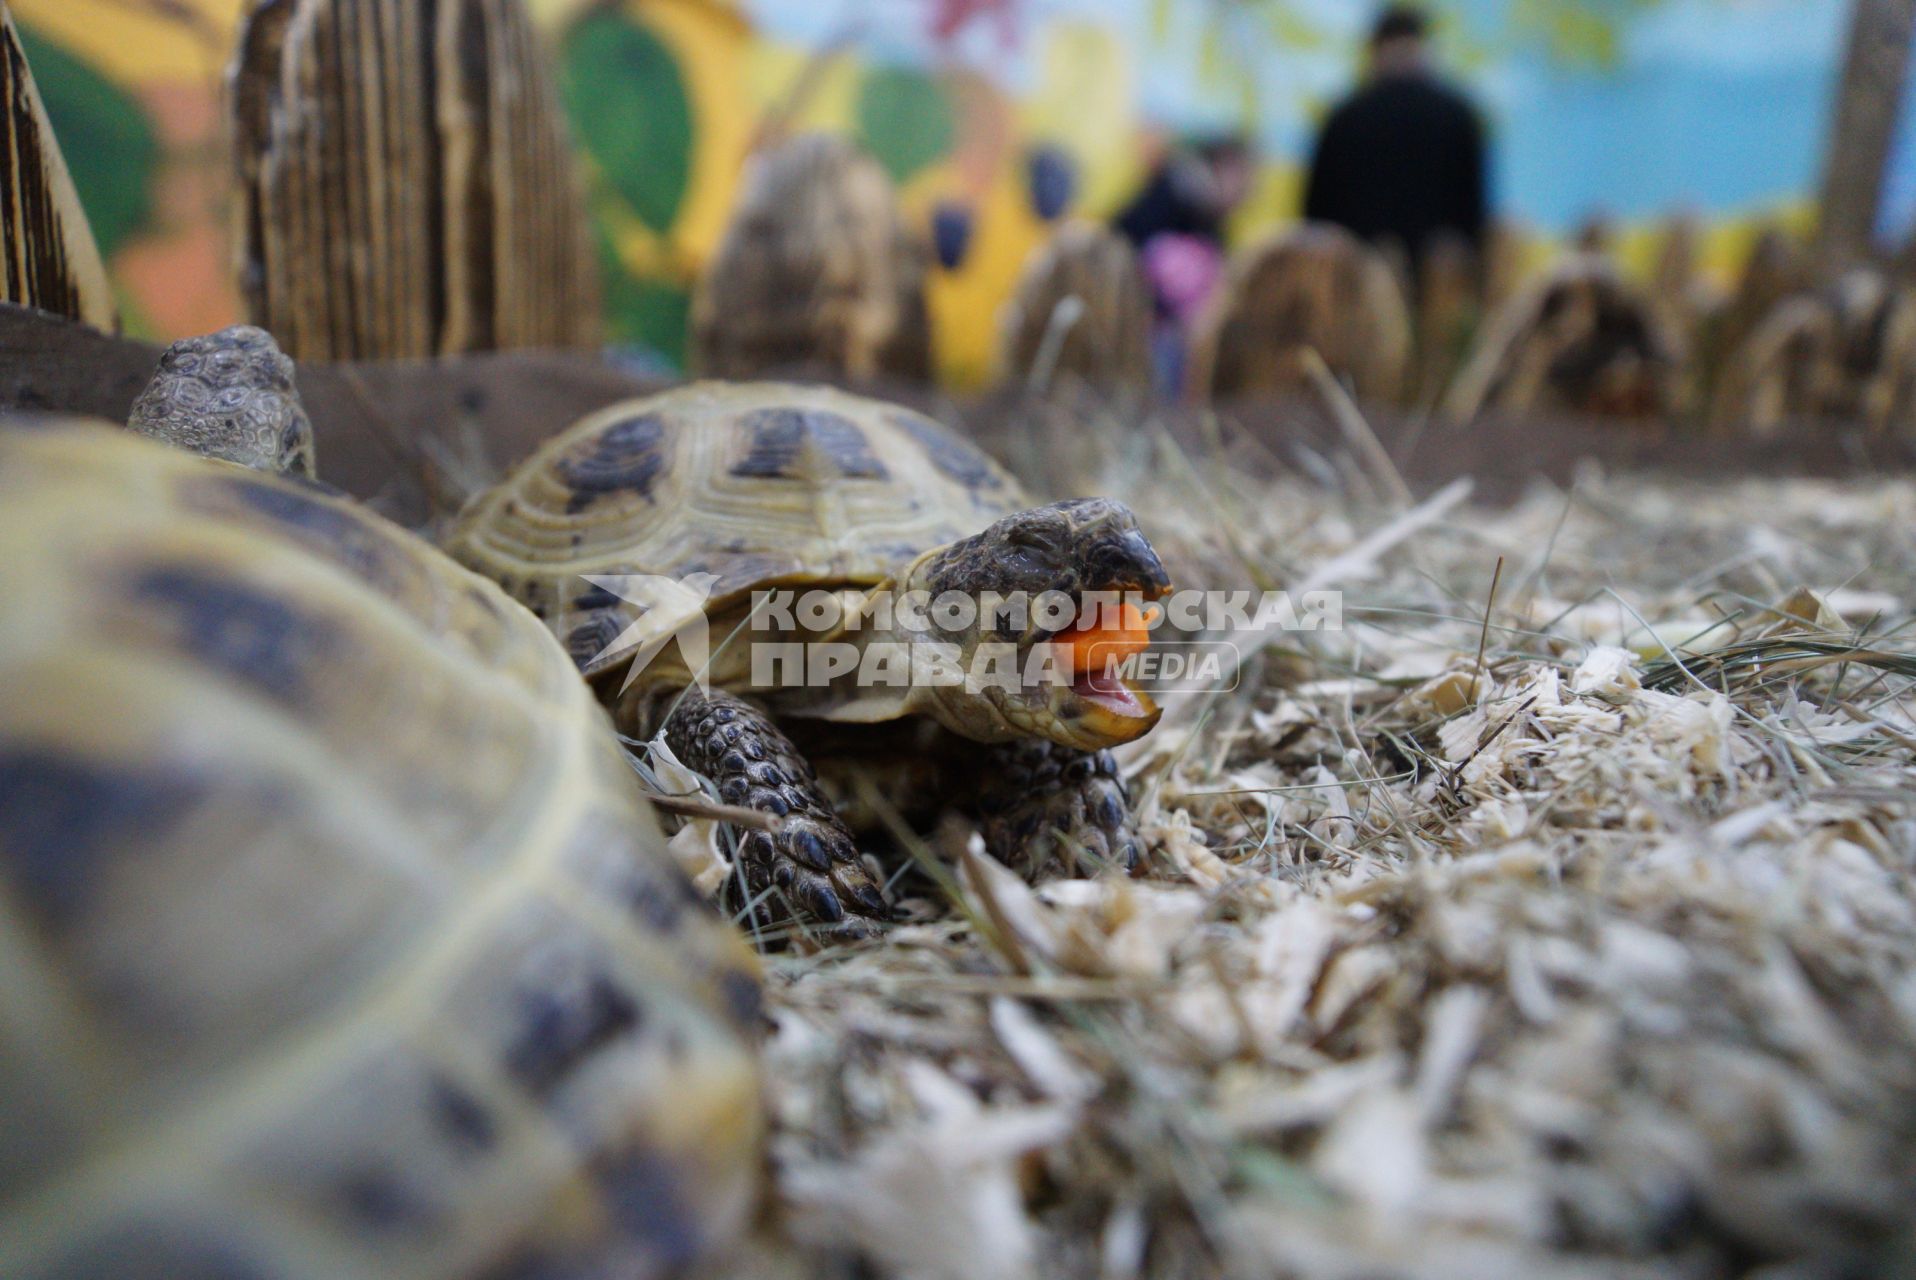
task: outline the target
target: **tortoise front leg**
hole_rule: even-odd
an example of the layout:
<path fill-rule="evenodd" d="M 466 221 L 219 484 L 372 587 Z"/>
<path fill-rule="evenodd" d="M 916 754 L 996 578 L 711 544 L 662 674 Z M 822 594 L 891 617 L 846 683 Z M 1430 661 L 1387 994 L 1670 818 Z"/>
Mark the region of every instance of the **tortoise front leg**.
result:
<path fill-rule="evenodd" d="M 975 807 L 989 853 L 1001 861 L 1034 873 L 1056 859 L 1074 872 L 1105 866 L 1135 867 L 1143 851 L 1117 765 L 1109 751 L 1085 752 L 1041 740 L 1024 740 L 983 749 L 984 757 Z"/>
<path fill-rule="evenodd" d="M 760 707 L 730 694 L 686 688 L 667 714 L 662 729 L 665 741 L 682 763 L 712 780 L 725 803 L 749 808 L 779 819 L 776 830 L 745 832 L 738 847 L 747 886 L 755 895 L 769 886 L 782 893 L 802 912 L 816 920 L 837 924 L 851 918 L 887 920 L 891 912 L 860 858 L 851 835 L 820 790 L 812 767 Z"/>

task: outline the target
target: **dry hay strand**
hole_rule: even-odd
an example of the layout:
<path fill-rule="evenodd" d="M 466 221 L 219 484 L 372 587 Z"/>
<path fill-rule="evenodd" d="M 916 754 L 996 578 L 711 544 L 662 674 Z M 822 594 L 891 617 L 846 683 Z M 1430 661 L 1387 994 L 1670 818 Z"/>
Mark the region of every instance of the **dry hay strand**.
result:
<path fill-rule="evenodd" d="M 0 174 L 0 249 L 5 255 L 5 271 L 0 273 L 0 300 L 64 316 L 108 332 L 118 332 L 119 322 L 111 288 L 91 228 L 46 113 L 9 10 L 0 3 L 0 89 L 9 117 L 4 144 L 4 172 Z"/>
<path fill-rule="evenodd" d="M 1135 254 L 1126 240 L 1101 224 L 1079 220 L 1061 226 L 1027 261 L 1014 295 L 1001 317 L 1001 377 L 1042 392 L 1061 376 L 1098 391 L 1148 388 L 1152 372 L 1150 345 L 1152 306 Z"/>
<path fill-rule="evenodd" d="M 1713 429 L 1768 435 L 1789 422 L 1828 420 L 1860 423 L 1876 433 L 1905 433 L 1916 425 L 1916 295 L 1877 271 L 1856 268 L 1815 294 L 1785 299 L 1733 354 L 1719 377 L 1709 416 Z"/>
<path fill-rule="evenodd" d="M 805 134 L 754 156 L 720 245 L 698 289 L 693 312 L 693 363 L 703 377 L 750 378 L 780 372 L 817 372 L 865 382 L 879 376 L 922 381 L 930 371 L 930 335 L 924 292 L 929 250 L 904 227 L 889 179 L 877 162 L 842 138 Z"/>
<path fill-rule="evenodd" d="M 1401 290 L 1384 258 L 1341 228 L 1310 224 L 1271 236 L 1234 256 L 1224 287 L 1194 336 L 1189 385 L 1196 396 L 1218 398 L 1299 392 L 1308 381 L 1299 353 L 1312 348 L 1360 400 L 1393 401 L 1402 393 L 1410 346 L 1410 322 Z"/>
<path fill-rule="evenodd" d="M 1130 500 L 1169 562 L 1205 567 L 1220 585 L 1325 582 L 1344 591 L 1344 628 L 1249 641 L 1239 683 L 1177 700 L 1160 729 L 1121 753 L 1151 852 L 1144 874 L 1027 880 L 991 862 L 961 825 L 905 847 L 938 875 L 901 883 L 908 922 L 879 941 L 771 959 L 768 1058 L 776 1213 L 763 1253 L 728 1274 L 950 1278 L 1282 1276 L 1294 1280 L 1900 1275 L 1916 1236 L 1916 659 L 1916 487 L 1907 482 L 1678 484 L 1598 477 L 1494 511 L 1445 498 L 1393 516 L 1355 487 L 1268 478 L 1231 439 L 1196 457 L 1157 436 L 1077 485 Z"/>
<path fill-rule="evenodd" d="M 518 0 L 449 0 L 427 7 L 401 0 L 264 0 L 247 16 L 230 76 L 239 202 L 240 284 L 250 321 L 272 333 L 288 354 L 300 360 L 416 358 L 512 348 L 593 346 L 599 338 L 598 276 L 582 190 L 543 48 Z"/>
<path fill-rule="evenodd" d="M 1511 299 L 1485 325 L 1474 352 L 1445 399 L 1445 414 L 1455 421 L 1467 423 L 1488 412 L 1513 415 L 1567 413 L 1648 423 L 1665 419 L 1680 407 L 1677 374 L 1683 362 L 1680 344 L 1645 299 L 1623 281 L 1612 264 L 1601 256 L 1580 253 Z"/>

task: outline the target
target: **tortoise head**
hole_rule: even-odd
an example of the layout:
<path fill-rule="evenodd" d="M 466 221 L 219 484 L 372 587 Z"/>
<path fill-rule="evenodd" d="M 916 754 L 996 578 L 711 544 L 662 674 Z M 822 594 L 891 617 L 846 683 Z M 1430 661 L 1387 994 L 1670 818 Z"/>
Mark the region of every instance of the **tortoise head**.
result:
<path fill-rule="evenodd" d="M 950 729 L 982 742 L 1037 737 L 1089 751 L 1133 740 L 1155 726 L 1161 712 L 1154 702 L 1100 656 L 1101 647 L 1120 653 L 1143 644 L 1137 606 L 1166 596 L 1171 588 L 1164 566 L 1126 505 L 1096 497 L 1055 503 L 1006 516 L 979 533 L 929 552 L 906 572 L 903 590 L 924 593 L 932 606 L 924 611 L 925 637 L 955 647 L 961 669 L 974 678 L 935 685 L 929 710 Z M 1139 639 L 1127 647 L 1125 625 L 1108 625 L 1113 618 L 1129 618 Z M 950 601 L 970 601 L 971 607 L 945 608 Z M 976 679 L 982 669 L 994 678 Z"/>
<path fill-rule="evenodd" d="M 175 342 L 162 356 L 154 376 L 133 406 L 128 423 L 129 430 L 199 454 L 267 471 L 312 475 L 314 456 L 313 432 L 294 383 L 294 364 L 263 329 L 237 325 L 213 334 Z"/>

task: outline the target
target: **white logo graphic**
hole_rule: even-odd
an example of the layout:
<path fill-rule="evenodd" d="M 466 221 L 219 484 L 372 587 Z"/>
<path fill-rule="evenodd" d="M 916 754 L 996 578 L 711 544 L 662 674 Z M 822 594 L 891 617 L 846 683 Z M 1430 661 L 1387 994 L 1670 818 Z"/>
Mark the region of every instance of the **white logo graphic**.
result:
<path fill-rule="evenodd" d="M 681 579 L 655 575 L 582 575 L 586 581 L 639 608 L 639 616 L 594 656 L 589 666 L 595 668 L 631 653 L 624 687 L 629 687 L 670 642 L 677 641 L 683 663 L 700 689 L 709 693 L 710 637 L 705 605 L 719 576 L 698 572 Z"/>
<path fill-rule="evenodd" d="M 1172 694 L 1235 688 L 1242 654 L 1237 640 L 1274 632 L 1342 629 L 1342 598 L 1338 592 L 1306 591 L 1295 601 L 1284 591 L 1180 591 L 1155 601 L 1121 600 L 1118 592 L 967 595 L 953 590 L 933 598 L 925 591 L 860 593 L 848 611 L 845 595 L 828 589 L 755 591 L 746 624 L 752 685 L 764 689 L 827 687 L 849 678 L 858 688 L 954 684 L 1012 689 L 1103 680 Z M 581 575 L 590 585 L 636 608 L 636 617 L 586 663 L 589 671 L 625 664 L 627 688 L 675 641 L 690 681 L 709 694 L 712 649 L 707 608 L 718 575 L 699 573 L 682 578 L 640 574 Z M 1052 643 L 1009 644 L 988 639 L 991 634 L 1018 633 L 1035 624 Z M 969 635 L 969 651 L 957 642 Z"/>

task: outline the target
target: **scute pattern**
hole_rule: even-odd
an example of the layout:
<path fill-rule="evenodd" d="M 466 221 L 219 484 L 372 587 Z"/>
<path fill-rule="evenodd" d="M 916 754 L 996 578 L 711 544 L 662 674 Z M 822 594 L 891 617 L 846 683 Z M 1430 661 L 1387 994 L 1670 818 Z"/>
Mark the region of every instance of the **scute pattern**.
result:
<path fill-rule="evenodd" d="M 313 430 L 296 391 L 294 366 L 265 331 L 251 326 L 234 326 L 221 332 L 177 341 L 162 355 L 156 374 L 130 410 L 129 428 L 137 433 L 191 448 L 195 452 L 269 470 L 285 469 L 309 477 L 316 469 Z"/>
<path fill-rule="evenodd" d="M 615 423 L 556 462 L 557 471 L 574 494 L 568 502 L 568 514 L 577 514 L 602 495 L 628 490 L 650 501 L 652 484 L 669 461 L 664 445 L 664 426 L 656 416 L 641 414 Z"/>
<path fill-rule="evenodd" d="M 756 969 L 743 940 L 706 909 L 666 855 L 602 714 L 551 636 L 490 585 L 348 501 L 164 448 L 99 423 L 0 433 L 0 742 L 0 1130 L 0 1276 L 468 1277 L 531 1258 L 563 1258 L 586 1274 L 656 1275 L 739 1228 L 756 1182 L 760 1130 L 755 1063 L 739 1013 Z M 628 1169 L 673 1194 L 633 1213 Z"/>
<path fill-rule="evenodd" d="M 806 481 L 829 480 L 833 474 L 849 479 L 889 479 L 889 472 L 872 454 L 870 445 L 857 425 L 838 413 L 775 406 L 746 413 L 742 425 L 748 437 L 747 452 L 729 471 L 733 476 Z"/>
<path fill-rule="evenodd" d="M 754 588 L 779 583 L 877 584 L 920 551 L 972 533 L 1027 504 L 1016 482 L 986 455 L 936 422 L 908 410 L 820 386 L 707 382 L 601 410 L 557 435 L 465 513 L 446 541 L 453 556 L 504 585 L 551 627 L 583 667 L 639 615 L 634 605 L 585 581 L 585 576 L 655 575 L 676 579 L 710 573 L 712 607 Z M 602 457 L 607 439 L 624 433 L 632 421 L 658 422 L 662 438 L 646 454 L 666 460 L 643 489 L 584 488 L 577 482 L 579 459 Z"/>

